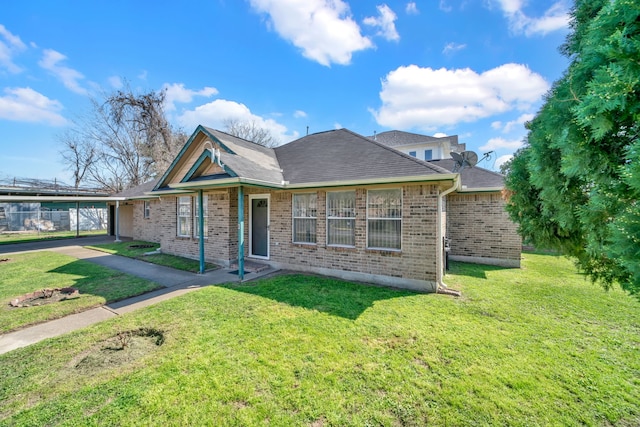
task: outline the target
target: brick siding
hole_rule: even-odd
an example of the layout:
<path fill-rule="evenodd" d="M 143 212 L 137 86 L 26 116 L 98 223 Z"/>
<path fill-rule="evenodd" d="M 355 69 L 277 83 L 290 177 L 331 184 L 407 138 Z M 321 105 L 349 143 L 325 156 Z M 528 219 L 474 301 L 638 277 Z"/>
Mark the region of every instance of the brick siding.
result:
<path fill-rule="evenodd" d="M 517 232 L 517 225 L 510 220 L 504 208 L 504 201 L 499 193 L 486 193 L 482 194 L 451 194 L 447 196 L 447 236 L 450 240 L 451 247 L 450 256 L 454 259 L 483 263 L 518 267 L 520 263 L 522 241 Z"/>

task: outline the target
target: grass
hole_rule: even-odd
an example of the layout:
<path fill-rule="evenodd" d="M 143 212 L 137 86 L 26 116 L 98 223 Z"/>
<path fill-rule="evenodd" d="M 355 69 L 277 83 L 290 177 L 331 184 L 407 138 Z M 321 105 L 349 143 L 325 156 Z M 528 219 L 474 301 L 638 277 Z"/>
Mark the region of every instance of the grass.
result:
<path fill-rule="evenodd" d="M 5 244 L 22 243 L 34 241 L 66 239 L 76 238 L 76 230 L 71 231 L 63 231 L 43 232 L 45 231 L 38 232 L 4 233 L 0 233 L 0 245 Z M 81 231 L 79 236 L 87 236 L 106 235 L 107 231 L 105 230 L 93 230 L 91 231 Z"/>
<path fill-rule="evenodd" d="M 0 259 L 9 259 L 0 264 L 0 334 L 26 326 L 58 318 L 96 306 L 144 293 L 159 288 L 158 284 L 68 256 L 52 252 L 31 253 L 0 256 Z M 9 306 L 9 301 L 28 293 L 46 288 L 62 288 L 73 287 L 80 291 L 80 298 L 40 306 L 15 308 Z"/>
<path fill-rule="evenodd" d="M 619 291 L 606 292 L 584 280 L 565 258 L 527 253 L 521 271 L 455 263 L 447 281 L 451 287 L 464 291 L 461 298 L 369 287 L 321 277 L 286 275 L 244 284 L 205 288 L 112 320 L 0 356 L 0 425 L 92 425 L 365 426 L 369 425 L 400 426 L 448 425 L 453 426 L 631 426 L 640 424 L 640 303 Z M 76 367 L 78 358 L 120 331 L 150 328 L 163 332 L 164 345 L 115 369 L 104 369 L 89 373 Z"/>
<path fill-rule="evenodd" d="M 151 252 L 159 248 L 161 244 L 142 241 L 130 241 L 124 242 L 85 246 L 88 248 L 126 257 L 137 259 L 155 264 L 169 267 L 180 270 L 192 272 L 199 272 L 200 265 L 198 260 L 191 259 L 162 253 L 144 256 L 145 253 Z M 204 264 L 206 270 L 210 270 L 219 268 L 219 266 L 208 262 Z"/>

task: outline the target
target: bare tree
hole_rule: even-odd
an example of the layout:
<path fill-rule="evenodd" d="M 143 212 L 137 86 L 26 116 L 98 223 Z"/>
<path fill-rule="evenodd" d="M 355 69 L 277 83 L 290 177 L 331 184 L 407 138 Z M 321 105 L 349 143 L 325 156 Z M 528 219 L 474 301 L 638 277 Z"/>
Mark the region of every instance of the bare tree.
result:
<path fill-rule="evenodd" d="M 266 147 L 274 147 L 280 144 L 280 141 L 267 129 L 260 127 L 255 120 L 249 121 L 242 121 L 235 119 L 226 119 L 224 121 L 225 131 L 230 134 Z"/>
<path fill-rule="evenodd" d="M 186 136 L 182 131 L 174 129 L 167 121 L 163 108 L 165 92 L 149 92 L 137 94 L 128 88 L 104 96 L 104 101 L 91 100 L 91 107 L 87 115 L 76 120 L 73 127 L 58 137 L 64 147 L 61 153 L 64 162 L 74 174 L 76 187 L 83 183 L 100 186 L 113 192 L 117 192 L 143 183 L 164 172 L 186 140 Z"/>
<path fill-rule="evenodd" d="M 99 157 L 94 141 L 88 140 L 83 140 L 78 133 L 70 129 L 58 138 L 63 146 L 63 148 L 60 152 L 63 162 L 72 173 L 74 180 L 74 186 L 77 190 L 87 174 Z"/>

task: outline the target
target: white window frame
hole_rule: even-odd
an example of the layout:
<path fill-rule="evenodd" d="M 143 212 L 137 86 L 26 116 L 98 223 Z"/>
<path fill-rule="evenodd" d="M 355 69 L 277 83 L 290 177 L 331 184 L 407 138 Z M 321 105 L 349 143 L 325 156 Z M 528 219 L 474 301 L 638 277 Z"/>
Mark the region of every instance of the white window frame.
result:
<path fill-rule="evenodd" d="M 392 251 L 402 251 L 402 221 L 403 199 L 403 193 L 402 188 L 382 188 L 380 189 L 371 189 L 367 191 L 367 249 L 385 250 Z M 372 220 L 373 221 L 400 222 L 399 232 L 399 236 L 397 236 L 397 240 L 399 243 L 399 247 L 388 247 L 384 245 L 370 245 L 370 229 Z M 370 205 L 371 197 L 377 192 L 382 192 L 384 191 L 398 191 L 400 198 L 400 209 L 399 216 L 395 217 L 381 216 L 373 216 Z"/>
<path fill-rule="evenodd" d="M 331 191 L 326 193 L 326 236 L 327 246 L 336 247 L 347 247 L 351 248 L 355 247 L 355 233 L 357 209 L 356 202 L 357 204 L 357 196 L 355 190 L 344 190 L 342 191 Z M 353 244 L 336 243 L 331 241 L 332 240 L 330 224 L 334 221 L 343 221 L 347 220 L 352 222 L 352 233 L 351 237 Z M 353 194 L 353 202 L 352 215 L 348 215 L 350 207 L 340 207 L 334 212 L 332 212 L 332 208 L 330 202 L 330 195 L 340 193 L 349 193 Z"/>
<path fill-rule="evenodd" d="M 191 225 L 192 217 L 191 211 L 192 207 L 192 196 L 178 196 L 176 200 L 176 213 L 177 227 L 176 232 L 178 237 L 191 237 L 192 223 Z M 181 223 L 185 224 L 187 228 L 186 232 L 181 234 Z M 181 206 L 189 209 L 181 212 Z"/>
<path fill-rule="evenodd" d="M 150 201 L 146 200 L 144 200 L 143 203 L 143 215 L 144 219 L 149 219 L 150 217 Z"/>
<path fill-rule="evenodd" d="M 316 245 L 317 243 L 317 208 L 318 210 L 317 192 L 311 192 L 307 193 L 294 193 L 292 199 L 292 243 Z M 308 221 L 313 219 L 314 223 L 314 231 L 311 239 L 307 240 L 296 240 L 296 221 Z M 314 197 L 315 206 L 308 208 L 311 212 L 296 212 L 296 197 L 300 197 L 303 196 L 310 196 Z"/>
<path fill-rule="evenodd" d="M 199 240 L 199 217 L 198 200 L 198 196 L 193 197 L 193 219 L 193 237 Z M 208 195 L 203 195 L 203 200 L 204 230 L 204 238 L 207 239 L 208 237 Z"/>

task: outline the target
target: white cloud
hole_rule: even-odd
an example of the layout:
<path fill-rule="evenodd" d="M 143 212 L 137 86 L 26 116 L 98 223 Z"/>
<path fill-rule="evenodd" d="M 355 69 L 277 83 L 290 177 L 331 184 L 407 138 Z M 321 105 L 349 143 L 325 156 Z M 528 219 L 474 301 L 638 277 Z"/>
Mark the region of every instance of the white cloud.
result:
<path fill-rule="evenodd" d="M 498 170 L 499 170 L 502 165 L 513 158 L 513 155 L 511 154 L 507 155 L 504 155 L 497 158 L 494 164 L 494 168 Z"/>
<path fill-rule="evenodd" d="M 508 21 L 510 30 L 515 34 L 523 34 L 527 37 L 538 34 L 544 35 L 557 30 L 568 28 L 570 17 L 568 8 L 563 0 L 558 1 L 545 11 L 544 15 L 536 18 L 527 16 L 523 10 L 525 5 L 523 1 L 519 0 L 496 0 Z"/>
<path fill-rule="evenodd" d="M 307 117 L 307 113 L 301 110 L 296 110 L 293 115 L 295 119 L 296 118 L 303 118 Z"/>
<path fill-rule="evenodd" d="M 190 103 L 195 96 L 209 97 L 218 94 L 218 89 L 211 87 L 205 87 L 200 90 L 193 90 L 185 88 L 183 83 L 175 83 L 171 84 L 165 83 L 161 89 L 166 91 L 165 102 L 165 111 L 174 111 L 176 108 L 174 103 Z"/>
<path fill-rule="evenodd" d="M 415 2 L 411 1 L 409 2 L 408 2 L 405 8 L 405 12 L 408 14 L 412 15 L 416 15 L 419 14 L 419 11 Z"/>
<path fill-rule="evenodd" d="M 84 95 L 87 94 L 87 90 L 79 85 L 79 80 L 84 79 L 84 75 L 79 72 L 78 71 L 60 64 L 63 61 L 68 58 L 66 56 L 52 49 L 44 50 L 43 58 L 38 63 L 41 67 L 49 71 L 62 81 L 63 85 L 68 89 L 76 93 Z"/>
<path fill-rule="evenodd" d="M 467 44 L 459 44 L 452 42 L 446 44 L 442 52 L 444 54 L 451 54 L 466 48 Z"/>
<path fill-rule="evenodd" d="M 382 105 L 379 110 L 370 110 L 380 125 L 399 129 L 418 128 L 429 131 L 438 126 L 453 125 L 462 122 L 471 122 L 498 114 L 513 110 L 525 110 L 530 108 L 532 104 L 540 100 L 549 87 L 544 78 L 523 65 L 509 63 L 479 74 L 468 68 L 451 70 L 443 68 L 436 70 L 413 65 L 400 67 L 388 73 L 382 81 L 382 88 L 380 94 Z"/>
<path fill-rule="evenodd" d="M 502 128 L 502 122 L 500 121 L 495 121 L 491 123 L 492 130 L 493 129 L 497 130 Z"/>
<path fill-rule="evenodd" d="M 492 138 L 487 141 L 487 143 L 480 147 L 479 146 L 480 150 L 485 151 L 498 150 L 502 149 L 506 150 L 515 151 L 523 145 L 523 140 L 507 140 L 498 136 L 497 138 Z"/>
<path fill-rule="evenodd" d="M 50 99 L 36 91 L 28 87 L 24 88 L 5 88 L 3 92 L 7 95 L 0 97 L 0 118 L 13 121 L 30 122 L 38 123 L 42 122 L 57 126 L 61 126 L 67 123 L 66 119 L 58 113 L 63 107 L 59 101 Z"/>
<path fill-rule="evenodd" d="M 439 9 L 444 12 L 451 12 L 453 8 L 448 4 L 446 0 L 440 0 L 439 3 Z"/>
<path fill-rule="evenodd" d="M 359 26 L 351 17 L 348 5 L 341 0 L 250 0 L 252 6 L 256 11 L 267 14 L 271 18 L 269 22 L 280 36 L 302 50 L 302 55 L 325 66 L 329 66 L 333 63 L 345 65 L 351 63 L 352 53 L 373 47 L 371 40 L 361 35 Z"/>
<path fill-rule="evenodd" d="M 335 122 L 333 126 L 334 126 L 334 129 L 343 129 L 344 127 L 341 123 L 337 122 Z"/>
<path fill-rule="evenodd" d="M 521 126 L 523 127 L 525 123 L 532 120 L 535 116 L 534 114 L 529 113 L 527 114 L 523 114 L 516 119 L 517 120 L 510 121 L 505 124 L 503 129 L 503 133 L 509 133 L 516 127 Z"/>
<path fill-rule="evenodd" d="M 448 136 L 446 133 L 438 132 L 433 135 L 433 136 L 437 138 L 445 137 Z"/>
<path fill-rule="evenodd" d="M 111 87 L 115 89 L 120 89 L 123 87 L 123 83 L 121 78 L 118 76 L 112 76 L 108 78 L 108 81 Z"/>
<path fill-rule="evenodd" d="M 364 24 L 375 27 L 379 27 L 377 35 L 381 36 L 390 41 L 398 41 L 400 37 L 395 27 L 395 21 L 397 18 L 396 14 L 385 4 L 376 6 L 379 13 L 379 17 L 366 17 L 363 21 Z"/>
<path fill-rule="evenodd" d="M 199 106 L 192 110 L 186 111 L 178 117 L 179 123 L 187 129 L 194 129 L 198 124 L 219 129 L 224 129 L 224 122 L 227 120 L 236 120 L 242 122 L 254 123 L 258 127 L 266 129 L 276 138 L 282 142 L 288 142 L 298 137 L 298 132 L 289 132 L 285 126 L 272 119 L 266 119 L 260 116 L 253 114 L 246 105 L 233 101 L 217 99 L 213 101 Z"/>
<path fill-rule="evenodd" d="M 26 46 L 19 37 L 14 35 L 10 32 L 0 23 L 0 67 L 4 68 L 11 73 L 15 74 L 21 72 L 22 68 L 16 65 L 13 61 L 13 56 L 18 52 L 25 50 Z"/>
<path fill-rule="evenodd" d="M 137 77 L 141 80 L 147 81 L 148 72 L 147 70 L 144 70 L 139 73 Z"/>

